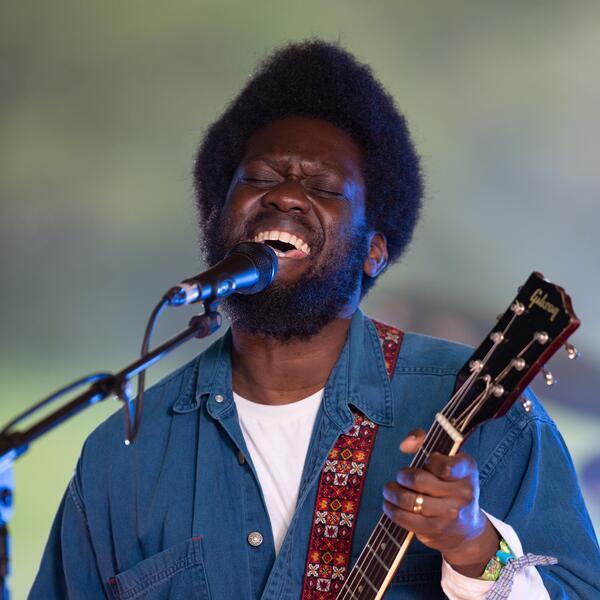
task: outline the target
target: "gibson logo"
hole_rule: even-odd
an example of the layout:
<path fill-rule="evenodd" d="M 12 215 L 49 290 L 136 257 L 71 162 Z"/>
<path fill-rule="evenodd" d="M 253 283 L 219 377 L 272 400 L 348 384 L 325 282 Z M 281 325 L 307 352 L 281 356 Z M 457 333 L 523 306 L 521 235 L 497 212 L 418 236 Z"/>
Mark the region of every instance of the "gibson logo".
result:
<path fill-rule="evenodd" d="M 558 314 L 560 309 L 551 303 L 547 301 L 547 293 L 544 294 L 542 289 L 538 288 L 530 297 L 529 308 L 531 308 L 535 305 L 539 306 L 543 310 L 547 312 L 551 315 L 550 321 L 553 322 Z"/>

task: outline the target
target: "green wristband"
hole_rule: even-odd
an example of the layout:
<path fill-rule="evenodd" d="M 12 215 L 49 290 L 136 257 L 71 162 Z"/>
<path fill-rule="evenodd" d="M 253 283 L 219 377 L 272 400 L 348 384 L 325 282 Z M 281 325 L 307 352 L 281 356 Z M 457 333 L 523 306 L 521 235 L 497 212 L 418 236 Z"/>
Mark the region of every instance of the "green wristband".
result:
<path fill-rule="evenodd" d="M 505 540 L 501 538 L 499 545 L 499 547 L 496 553 L 487 564 L 482 575 L 478 578 L 482 580 L 495 582 L 499 579 L 502 568 L 510 561 L 516 558 L 512 551 Z"/>

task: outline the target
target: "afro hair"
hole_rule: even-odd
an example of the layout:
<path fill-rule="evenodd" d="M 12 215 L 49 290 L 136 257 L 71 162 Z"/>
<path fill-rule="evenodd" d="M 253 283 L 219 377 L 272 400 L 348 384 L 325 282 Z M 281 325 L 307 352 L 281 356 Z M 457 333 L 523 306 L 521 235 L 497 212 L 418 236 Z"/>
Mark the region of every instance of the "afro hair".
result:
<path fill-rule="evenodd" d="M 253 133 L 275 120 L 291 116 L 305 116 L 327 121 L 349 134 L 362 150 L 367 194 L 366 223 L 374 231 L 380 231 L 386 236 L 390 263 L 399 258 L 410 241 L 420 212 L 423 185 L 418 156 L 415 150 L 404 118 L 396 108 L 391 97 L 373 75 L 369 67 L 357 61 L 349 52 L 337 45 L 319 40 L 311 40 L 282 47 L 264 60 L 239 94 L 207 132 L 197 154 L 194 170 L 194 184 L 200 226 L 205 246 L 208 242 L 207 233 L 218 219 L 232 178 L 244 154 L 247 142 Z M 363 295 L 375 280 L 364 276 L 362 286 Z"/>

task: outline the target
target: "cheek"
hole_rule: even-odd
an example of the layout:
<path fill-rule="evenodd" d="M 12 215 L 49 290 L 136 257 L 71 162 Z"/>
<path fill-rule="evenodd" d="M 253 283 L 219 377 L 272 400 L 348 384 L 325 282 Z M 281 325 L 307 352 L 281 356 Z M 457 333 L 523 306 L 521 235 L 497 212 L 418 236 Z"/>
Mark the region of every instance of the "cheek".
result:
<path fill-rule="evenodd" d="M 230 191 L 223 206 L 219 219 L 220 225 L 227 228 L 229 233 L 234 233 L 241 234 L 248 220 L 254 203 L 243 191 L 238 188 Z"/>
<path fill-rule="evenodd" d="M 361 229 L 364 225 L 365 220 L 364 215 L 364 210 L 360 207 L 357 208 L 353 203 L 345 202 L 334 210 L 329 212 L 330 224 L 335 228 L 343 235 L 349 235 Z"/>
<path fill-rule="evenodd" d="M 223 206 L 222 211 L 223 214 L 230 214 L 234 213 L 239 212 L 244 204 L 244 195 L 242 191 L 238 188 L 232 188 L 228 193 Z"/>
<path fill-rule="evenodd" d="M 366 210 L 366 199 L 364 183 L 357 181 L 352 181 L 347 183 L 346 188 L 346 197 L 351 199 L 349 203 L 348 209 L 352 212 L 354 225 L 361 225 L 365 222 Z"/>
<path fill-rule="evenodd" d="M 361 230 L 365 223 L 365 213 L 364 204 L 357 199 L 352 199 L 335 202 L 336 204 L 328 207 L 329 221 L 339 228 L 340 232 L 349 233 Z"/>

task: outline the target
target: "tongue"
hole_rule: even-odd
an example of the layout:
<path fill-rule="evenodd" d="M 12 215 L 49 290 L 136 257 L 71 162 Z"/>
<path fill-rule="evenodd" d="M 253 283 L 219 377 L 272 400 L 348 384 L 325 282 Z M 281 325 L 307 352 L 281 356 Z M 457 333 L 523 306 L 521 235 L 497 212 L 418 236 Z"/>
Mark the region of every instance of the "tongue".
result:
<path fill-rule="evenodd" d="M 284 257 L 286 258 L 297 259 L 301 259 L 306 257 L 307 255 L 303 252 L 302 251 L 297 249 L 293 249 L 288 251 L 284 253 Z"/>

